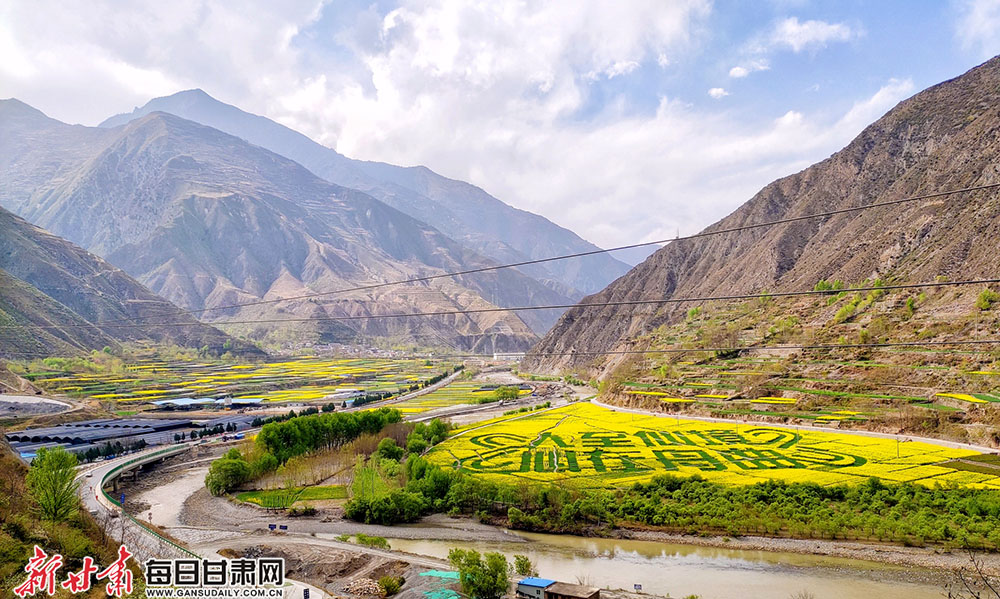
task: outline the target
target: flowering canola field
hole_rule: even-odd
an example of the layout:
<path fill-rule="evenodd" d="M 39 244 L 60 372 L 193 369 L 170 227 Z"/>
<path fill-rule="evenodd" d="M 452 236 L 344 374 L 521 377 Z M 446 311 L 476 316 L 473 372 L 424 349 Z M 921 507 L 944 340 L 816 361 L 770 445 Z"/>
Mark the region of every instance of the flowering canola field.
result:
<path fill-rule="evenodd" d="M 472 404 L 491 400 L 494 395 L 493 389 L 483 389 L 483 382 L 454 382 L 444 387 L 421 396 L 398 403 L 391 406 L 405 414 L 417 414 L 432 410 L 466 404 Z M 523 390 L 518 394 L 523 396 L 531 393 L 531 390 Z"/>
<path fill-rule="evenodd" d="M 558 483 L 582 487 L 622 487 L 663 474 L 686 476 L 697 474 L 708 480 L 732 485 L 749 484 L 775 479 L 790 482 L 811 482 L 826 485 L 860 482 L 871 476 L 888 481 L 933 485 L 937 483 L 1000 489 L 1000 476 L 951 469 L 940 464 L 949 460 L 977 455 L 975 451 L 950 448 L 923 442 L 898 443 L 893 439 L 746 424 L 707 422 L 617 412 L 585 402 L 463 429 L 429 453 L 432 462 L 511 483 L 521 480 Z"/>
<path fill-rule="evenodd" d="M 247 400 L 272 402 L 291 401 L 315 401 L 340 391 L 362 389 L 366 392 L 388 391 L 393 392 L 431 378 L 443 370 L 453 368 L 450 364 L 429 364 L 419 360 L 302 357 L 280 361 L 248 364 L 169 362 L 149 361 L 127 365 L 124 373 L 85 374 L 77 373 L 36 373 L 26 376 L 53 393 L 104 400 L 149 402 L 182 397 L 212 397 L 230 393 L 236 401 Z"/>

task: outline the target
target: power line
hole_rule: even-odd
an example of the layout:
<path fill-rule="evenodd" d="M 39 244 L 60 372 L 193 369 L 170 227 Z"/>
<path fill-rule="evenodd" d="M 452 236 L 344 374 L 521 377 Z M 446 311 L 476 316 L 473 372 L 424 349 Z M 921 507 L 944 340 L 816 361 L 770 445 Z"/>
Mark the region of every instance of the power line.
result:
<path fill-rule="evenodd" d="M 124 319 L 109 322 L 135 321 L 160 316 L 192 315 L 213 311 L 272 304 L 358 291 L 366 291 L 398 285 L 422 282 L 550 262 L 663 244 L 762 228 L 872 209 L 937 198 L 963 193 L 1000 188 L 1000 183 L 990 184 L 933 193 L 864 205 L 780 219 L 753 224 L 701 232 L 686 236 L 652 241 L 549 257 L 451 272 L 359 286 L 323 292 L 319 292 L 269 300 L 258 300 L 177 312 Z"/>
<path fill-rule="evenodd" d="M 528 356 L 542 356 L 611 355 L 648 354 L 673 353 L 707 352 L 730 353 L 749 351 L 823 350 L 900 347 L 944 346 L 961 345 L 991 345 L 1000 344 L 1000 339 L 984 339 L 982 340 L 889 342 L 834 344 L 811 344 L 764 346 L 749 346 L 694 348 L 672 348 L 637 350 L 614 350 L 571 352 L 530 352 Z"/>
<path fill-rule="evenodd" d="M 980 346 L 985 345 L 1000 345 L 1000 339 L 967 339 L 952 341 L 892 341 L 868 343 L 803 344 L 799 345 L 751 345 L 720 347 L 670 347 L 659 349 L 642 349 L 544 352 L 527 352 L 526 357 L 539 356 L 549 357 L 566 356 L 604 356 L 701 353 L 731 353 L 753 351 L 826 350 L 851 349 L 875 349 L 891 347 L 940 347 L 956 345 Z M 437 354 L 429 352 L 384 358 L 390 360 L 422 360 L 430 358 L 437 360 L 462 359 L 492 359 L 494 354 Z M 8 353 L 4 355 L 32 356 L 40 355 L 51 356 L 49 354 Z M 522 352 L 504 351 L 495 353 L 512 354 Z"/>
<path fill-rule="evenodd" d="M 526 357 L 539 356 L 550 357 L 569 356 L 640 355 L 682 353 L 731 353 L 753 351 L 825 350 L 904 347 L 915 347 L 1000 345 L 1000 338 L 993 339 L 937 341 L 887 342 L 834 344 L 796 344 L 748 346 L 704 347 L 683 348 L 675 347 L 658 349 L 630 350 L 565 351 L 553 352 L 527 352 Z M 429 351 L 424 353 L 384 358 L 394 360 L 439 359 L 492 359 L 493 354 L 439 354 Z M 8 353 L 4 355 L 34 356 L 39 355 L 50 356 L 50 354 Z M 521 352 L 505 351 L 495 353 L 514 354 Z"/>
<path fill-rule="evenodd" d="M 207 322 L 142 323 L 120 324 L 85 323 L 61 325 L 42 325 L 24 324 L 0 325 L 0 329 L 37 329 L 98 328 L 105 329 L 161 327 L 176 327 L 233 325 L 355 321 L 362 320 L 397 319 L 415 317 L 429 317 L 558 309 L 654 305 L 719 301 L 729 301 L 822 295 L 826 296 L 847 293 L 900 290 L 921 288 L 995 284 L 1000 283 L 1000 278 L 988 278 L 956 281 L 942 281 L 877 285 L 827 290 L 812 290 L 688 297 L 577 303 L 573 304 L 557 304 L 533 306 L 477 308 L 410 313 L 397 313 L 377 315 L 358 315 L 272 319 L 259 319 Z"/>

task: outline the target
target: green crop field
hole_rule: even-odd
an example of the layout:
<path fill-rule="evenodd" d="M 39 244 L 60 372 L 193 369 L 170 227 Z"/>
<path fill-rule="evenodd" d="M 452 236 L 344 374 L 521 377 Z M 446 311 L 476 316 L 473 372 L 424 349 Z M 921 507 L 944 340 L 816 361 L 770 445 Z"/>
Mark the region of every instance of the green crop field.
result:
<path fill-rule="evenodd" d="M 324 486 L 302 487 L 290 489 L 268 490 L 242 492 L 236 495 L 237 500 L 245 502 L 253 503 L 259 506 L 269 508 L 283 508 L 290 507 L 296 503 L 300 502 L 347 499 L 347 489 L 343 486 L 336 485 L 334 486 Z"/>

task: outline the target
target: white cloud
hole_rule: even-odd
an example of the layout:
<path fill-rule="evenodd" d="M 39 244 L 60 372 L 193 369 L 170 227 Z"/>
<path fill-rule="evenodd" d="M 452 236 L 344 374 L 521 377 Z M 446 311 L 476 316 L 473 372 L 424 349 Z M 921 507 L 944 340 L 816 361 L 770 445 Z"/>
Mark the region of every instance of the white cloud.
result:
<path fill-rule="evenodd" d="M 770 70 L 769 62 L 761 58 L 747 62 L 743 65 L 736 66 L 730 69 L 729 76 L 733 78 L 744 78 L 753 72 Z"/>
<path fill-rule="evenodd" d="M 577 118 L 588 100 L 588 74 L 622 78 L 643 65 L 669 66 L 689 52 L 710 8 L 706 1 L 669 2 L 642 0 L 630 3 L 558 1 L 541 3 L 491 2 L 474 5 L 431 0 L 407 0 L 384 17 L 365 5 L 354 13 L 342 3 L 325 6 L 347 22 L 344 31 L 323 30 L 320 0 L 235 7 L 211 0 L 150 3 L 124 11 L 117 3 L 94 1 L 78 11 L 40 0 L 30 4 L 0 3 L 0 97 L 15 96 L 62 120 L 93 124 L 171 90 L 199 86 L 222 100 L 279 120 L 352 157 L 409 165 L 424 164 L 445 175 L 474 182 L 506 202 L 544 215 L 597 243 L 612 246 L 693 232 L 738 206 L 770 180 L 802 168 L 844 145 L 872 117 L 911 90 L 908 82 L 892 82 L 839 118 L 823 118 L 782 107 L 782 117 L 752 123 L 663 97 L 654 113 L 631 112 L 612 101 L 595 118 Z M 304 44 L 335 45 L 339 54 L 310 56 Z M 752 61 L 738 64 L 750 71 Z"/>
<path fill-rule="evenodd" d="M 244 102 L 249 110 L 264 108 L 260 98 L 298 87 L 298 57 L 289 43 L 296 31 L 317 19 L 322 0 L 290 0 L 279 5 L 263 0 L 238 4 L 192 0 L 134 2 L 124 9 L 119 3 L 94 1 L 75 10 L 56 1 L 0 4 L 0 95 L 13 95 L 62 120 L 94 124 L 115 111 L 126 111 L 154 96 L 200 85 L 225 100 Z"/>
<path fill-rule="evenodd" d="M 993 57 L 1000 52 L 1000 0 L 964 0 L 959 4 L 958 17 L 955 27 L 956 35 L 964 49 L 976 52 L 983 59 Z"/>
<path fill-rule="evenodd" d="M 730 94 L 723 88 L 719 87 L 715 87 L 708 90 L 708 95 L 714 99 L 720 99 Z"/>
<path fill-rule="evenodd" d="M 898 103 L 914 93 L 914 85 L 911 79 L 900 80 L 896 79 L 891 79 L 872 96 L 855 103 L 852 107 L 838 122 L 837 127 L 847 131 L 856 133 L 872 122 L 876 120 Z"/>
<path fill-rule="evenodd" d="M 818 20 L 808 20 L 804 22 L 800 22 L 797 17 L 789 17 L 777 23 L 770 36 L 769 43 L 771 47 L 786 47 L 797 53 L 806 49 L 821 48 L 832 42 L 847 42 L 857 35 L 848 25 L 841 23 L 829 23 Z"/>

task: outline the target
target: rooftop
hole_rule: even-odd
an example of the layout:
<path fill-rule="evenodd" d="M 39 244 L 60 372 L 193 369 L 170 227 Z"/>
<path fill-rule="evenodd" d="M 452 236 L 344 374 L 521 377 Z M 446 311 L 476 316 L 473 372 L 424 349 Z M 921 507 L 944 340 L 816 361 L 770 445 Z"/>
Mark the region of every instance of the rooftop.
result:
<path fill-rule="evenodd" d="M 555 584 L 555 580 L 546 579 L 535 577 L 528 577 L 521 580 L 518 584 L 521 585 L 544 588 L 550 587 L 548 586 Z"/>
<path fill-rule="evenodd" d="M 598 588 L 575 584 L 560 582 L 556 582 L 546 589 L 550 593 L 575 597 L 589 597 L 600 590 Z"/>

